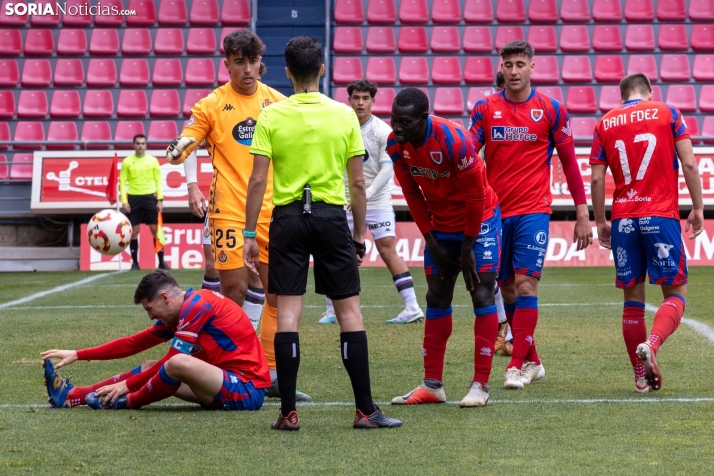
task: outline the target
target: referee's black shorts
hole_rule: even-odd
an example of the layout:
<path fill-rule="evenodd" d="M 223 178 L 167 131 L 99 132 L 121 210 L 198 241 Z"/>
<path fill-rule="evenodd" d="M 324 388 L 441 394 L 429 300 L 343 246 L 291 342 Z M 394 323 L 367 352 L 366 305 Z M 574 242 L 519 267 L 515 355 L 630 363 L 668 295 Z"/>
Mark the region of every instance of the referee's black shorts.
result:
<path fill-rule="evenodd" d="M 306 291 L 310 254 L 314 260 L 315 292 L 337 300 L 347 298 L 360 294 L 360 281 L 355 249 L 346 219 L 346 213 L 341 205 L 333 205 L 317 202 L 312 202 L 312 215 L 305 217 L 302 212 L 302 203 L 298 201 L 288 205 L 275 207 L 269 233 L 270 244 L 269 279 L 268 292 L 280 295 L 304 295 Z"/>
<path fill-rule="evenodd" d="M 151 194 L 149 195 L 128 195 L 128 203 L 131 210 L 127 217 L 133 227 L 142 223 L 149 225 L 157 225 L 158 213 L 156 206 L 157 202 L 155 195 Z"/>

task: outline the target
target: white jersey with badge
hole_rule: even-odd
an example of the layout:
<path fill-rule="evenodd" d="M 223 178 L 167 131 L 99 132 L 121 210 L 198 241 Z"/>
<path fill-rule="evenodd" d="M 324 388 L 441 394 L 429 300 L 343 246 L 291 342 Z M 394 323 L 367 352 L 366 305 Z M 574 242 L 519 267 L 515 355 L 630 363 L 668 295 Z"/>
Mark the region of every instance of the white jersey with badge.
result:
<path fill-rule="evenodd" d="M 361 127 L 361 131 L 366 154 L 367 156 L 363 163 L 363 173 L 365 181 L 365 187 L 369 188 L 378 174 L 381 166 L 385 163 L 392 167 L 392 160 L 386 152 L 387 139 L 392 130 L 387 124 L 376 116 L 372 116 L 370 120 Z M 373 195 L 367 202 L 367 210 L 393 210 L 391 187 L 391 178 L 384 187 Z M 349 190 L 347 176 L 345 176 L 347 198 L 349 202 Z"/>

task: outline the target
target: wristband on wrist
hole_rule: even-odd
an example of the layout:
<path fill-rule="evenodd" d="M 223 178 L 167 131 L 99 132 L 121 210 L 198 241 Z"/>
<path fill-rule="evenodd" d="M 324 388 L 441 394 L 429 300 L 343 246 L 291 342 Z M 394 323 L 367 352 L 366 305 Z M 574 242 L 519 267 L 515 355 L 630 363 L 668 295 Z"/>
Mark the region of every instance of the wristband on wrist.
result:
<path fill-rule="evenodd" d="M 242 229 L 242 235 L 247 238 L 254 238 L 257 236 L 257 232 L 255 231 L 248 231 L 244 229 L 243 231 Z"/>

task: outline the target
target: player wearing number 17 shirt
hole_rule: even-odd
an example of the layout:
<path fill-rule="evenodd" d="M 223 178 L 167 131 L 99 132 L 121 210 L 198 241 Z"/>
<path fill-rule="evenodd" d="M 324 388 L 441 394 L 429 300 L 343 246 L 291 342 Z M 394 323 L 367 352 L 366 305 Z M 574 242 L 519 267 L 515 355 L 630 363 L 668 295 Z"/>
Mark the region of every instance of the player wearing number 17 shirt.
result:
<path fill-rule="evenodd" d="M 655 357 L 661 345 L 677 328 L 684 312 L 688 277 L 686 258 L 679 219 L 678 194 L 678 157 L 682 164 L 684 177 L 691 196 L 693 208 L 687 220 L 686 232 L 693 227 L 690 239 L 694 239 L 703 229 L 703 207 L 700 178 L 687 128 L 678 108 L 651 100 L 652 94 L 648 77 L 639 73 L 626 76 L 620 83 L 622 105 L 608 112 L 596 125 L 590 161 L 592 168 L 592 198 L 600 245 L 613 250 L 616 272 L 616 286 L 624 291 L 622 330 L 626 347 L 635 375 L 635 391 L 642 393 L 661 388 L 661 375 Z M 664 301 L 655 314 L 652 328 L 648 339 L 645 319 L 645 292 L 644 281 L 649 273 L 649 283 L 661 286 Z M 611 213 L 612 229 L 605 219 L 605 174 L 609 166 L 615 183 Z"/>
<path fill-rule="evenodd" d="M 536 351 L 534 333 L 538 317 L 537 290 L 547 246 L 552 197 L 550 189 L 551 161 L 553 150 L 557 150 L 576 208 L 577 218 L 573 242 L 577 242 L 578 249 L 584 249 L 593 241 L 582 179 L 578 168 L 568 115 L 564 107 L 557 101 L 531 88 L 530 77 L 534 70 L 532 47 L 526 41 L 514 41 L 504 46 L 500 53 L 502 60 L 501 70 L 505 78 L 505 90 L 478 101 L 474 106 L 469 129 L 477 150 L 485 145 L 485 158 L 488 181 L 498 197 L 503 220 L 503 244 L 498 280 L 501 287 L 508 320 L 514 336 L 512 358 L 506 369 L 504 388 L 518 389 L 545 376 L 545 371 Z"/>

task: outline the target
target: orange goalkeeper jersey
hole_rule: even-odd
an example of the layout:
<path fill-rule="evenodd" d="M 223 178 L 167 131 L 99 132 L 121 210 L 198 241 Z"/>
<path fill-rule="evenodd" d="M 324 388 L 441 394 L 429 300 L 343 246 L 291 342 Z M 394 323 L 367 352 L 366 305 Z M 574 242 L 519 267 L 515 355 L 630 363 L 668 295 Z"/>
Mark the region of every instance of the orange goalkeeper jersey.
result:
<path fill-rule="evenodd" d="M 236 93 L 228 83 L 215 89 L 212 93 L 195 104 L 191 111 L 191 116 L 181 135 L 197 139 L 184 152 L 180 159 L 173 162 L 180 165 L 201 142 L 205 139 L 214 170 L 209 199 L 209 216 L 214 219 L 224 219 L 245 222 L 245 209 L 248 185 L 253 166 L 253 158 L 250 149 L 258 117 L 263 109 L 274 102 L 286 99 L 284 95 L 258 81 L 258 88 L 254 95 L 246 96 Z M 271 162 L 266 191 L 258 223 L 269 223 L 273 209 L 272 200 L 273 183 Z"/>

